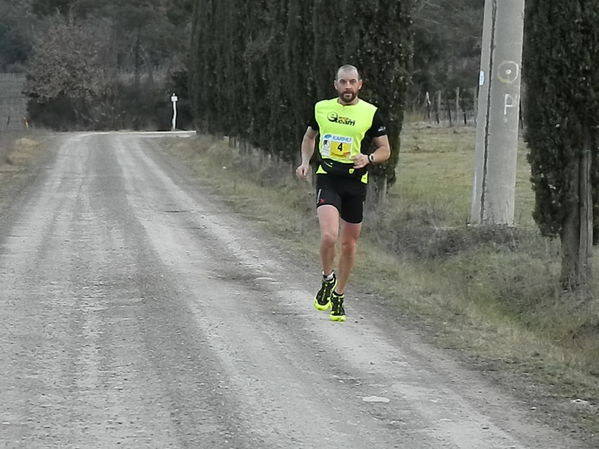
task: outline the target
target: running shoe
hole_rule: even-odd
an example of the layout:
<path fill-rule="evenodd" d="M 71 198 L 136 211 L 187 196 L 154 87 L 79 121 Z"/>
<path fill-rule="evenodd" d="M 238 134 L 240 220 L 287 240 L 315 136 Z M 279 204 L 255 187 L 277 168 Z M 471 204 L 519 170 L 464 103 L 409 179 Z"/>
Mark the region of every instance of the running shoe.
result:
<path fill-rule="evenodd" d="M 329 280 L 323 279 L 321 288 L 316 295 L 313 302 L 315 308 L 320 311 L 324 311 L 328 310 L 331 306 L 330 299 L 332 293 L 336 285 L 336 277 L 333 272 L 333 279 Z"/>
<path fill-rule="evenodd" d="M 333 291 L 330 301 L 332 306 L 330 314 L 330 320 L 335 321 L 342 322 L 346 320 L 345 312 L 343 306 L 344 298 L 344 294 L 339 295 Z"/>

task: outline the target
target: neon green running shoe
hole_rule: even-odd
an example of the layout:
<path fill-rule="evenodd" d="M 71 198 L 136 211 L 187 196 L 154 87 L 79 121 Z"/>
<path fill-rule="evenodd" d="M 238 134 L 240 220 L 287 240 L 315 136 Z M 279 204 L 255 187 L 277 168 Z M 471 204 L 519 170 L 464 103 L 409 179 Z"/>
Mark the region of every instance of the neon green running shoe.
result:
<path fill-rule="evenodd" d="M 313 304 L 316 309 L 320 311 L 324 311 L 328 310 L 331 306 L 330 299 L 332 293 L 336 285 L 336 277 L 333 272 L 333 279 L 328 281 L 323 279 L 322 285 L 320 289 L 316 295 L 314 299 Z"/>
<path fill-rule="evenodd" d="M 346 319 L 346 317 L 343 305 L 344 299 L 344 295 L 342 294 L 340 295 L 333 291 L 330 301 L 332 306 L 330 314 L 330 321 L 344 322 Z"/>

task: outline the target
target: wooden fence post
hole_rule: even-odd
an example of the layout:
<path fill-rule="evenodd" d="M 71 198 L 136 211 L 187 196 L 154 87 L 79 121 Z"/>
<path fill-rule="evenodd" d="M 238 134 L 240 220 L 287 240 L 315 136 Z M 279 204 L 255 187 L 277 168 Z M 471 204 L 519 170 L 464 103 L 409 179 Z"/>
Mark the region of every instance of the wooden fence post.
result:
<path fill-rule="evenodd" d="M 439 126 L 440 122 L 440 118 L 441 102 L 441 90 L 438 90 L 436 94 L 436 108 L 435 112 L 436 118 L 436 122 Z"/>
<path fill-rule="evenodd" d="M 432 104 L 430 98 L 429 92 L 427 91 L 425 95 L 425 102 L 427 114 L 427 119 L 430 123 L 431 119 L 431 114 Z"/>
<path fill-rule="evenodd" d="M 456 87 L 455 92 L 455 113 L 456 125 L 457 125 L 459 114 L 460 116 L 460 87 Z"/>
<path fill-rule="evenodd" d="M 449 127 L 452 127 L 453 125 L 452 115 L 451 106 L 449 99 L 449 95 L 447 95 L 447 99 L 446 106 L 449 124 Z"/>

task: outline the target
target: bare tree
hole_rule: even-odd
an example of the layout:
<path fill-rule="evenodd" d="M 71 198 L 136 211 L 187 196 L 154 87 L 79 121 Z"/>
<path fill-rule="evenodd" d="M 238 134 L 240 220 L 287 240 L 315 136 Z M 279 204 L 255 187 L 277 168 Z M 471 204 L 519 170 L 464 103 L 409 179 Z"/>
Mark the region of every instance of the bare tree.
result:
<path fill-rule="evenodd" d="M 95 114 L 90 112 L 95 108 L 102 108 L 106 92 L 109 87 L 109 78 L 106 66 L 102 65 L 103 48 L 101 44 L 102 23 L 93 25 L 76 23 L 70 19 L 55 15 L 48 31 L 37 36 L 32 57 L 29 64 L 26 94 L 42 104 L 61 98 L 69 101 L 79 121 L 83 123 L 93 123 Z"/>

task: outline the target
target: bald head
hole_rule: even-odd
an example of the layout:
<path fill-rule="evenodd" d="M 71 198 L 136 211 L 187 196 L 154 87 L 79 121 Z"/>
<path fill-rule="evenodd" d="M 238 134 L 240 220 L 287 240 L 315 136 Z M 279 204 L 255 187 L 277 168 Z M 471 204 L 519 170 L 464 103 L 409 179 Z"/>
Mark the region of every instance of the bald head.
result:
<path fill-rule="evenodd" d="M 358 94 L 362 86 L 362 81 L 356 67 L 352 65 L 343 65 L 338 69 L 334 85 L 339 97 L 339 102 L 342 104 L 348 105 L 357 103 L 358 99 Z"/>
<path fill-rule="evenodd" d="M 340 76 L 347 75 L 355 74 L 357 79 L 361 81 L 361 77 L 358 70 L 355 66 L 349 64 L 345 64 L 338 69 L 335 80 L 339 80 Z"/>

